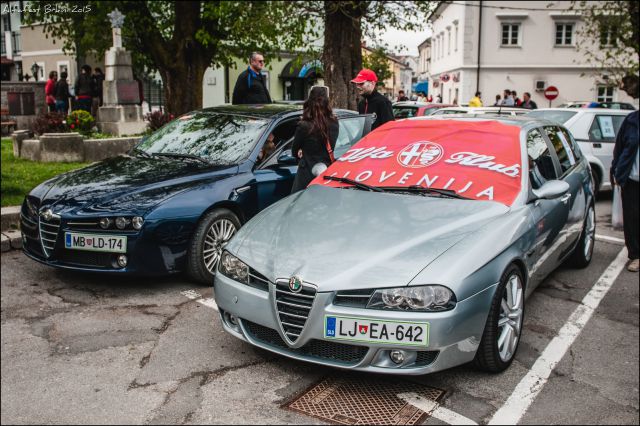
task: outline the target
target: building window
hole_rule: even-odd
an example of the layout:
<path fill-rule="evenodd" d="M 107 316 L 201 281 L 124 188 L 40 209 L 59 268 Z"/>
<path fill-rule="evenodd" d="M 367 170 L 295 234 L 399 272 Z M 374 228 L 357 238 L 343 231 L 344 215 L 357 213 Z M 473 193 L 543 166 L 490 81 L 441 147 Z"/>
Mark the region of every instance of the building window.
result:
<path fill-rule="evenodd" d="M 600 47 L 614 47 L 617 43 L 617 32 L 615 26 L 604 24 L 600 24 Z"/>
<path fill-rule="evenodd" d="M 454 51 L 456 51 L 457 53 L 458 37 L 458 25 L 455 25 L 454 42 Z"/>
<path fill-rule="evenodd" d="M 451 31 L 449 28 L 447 31 L 447 55 L 450 55 L 451 53 Z"/>
<path fill-rule="evenodd" d="M 573 46 L 573 35 L 574 23 L 560 23 L 556 24 L 556 28 L 555 45 L 558 46 Z"/>
<path fill-rule="evenodd" d="M 597 87 L 597 101 L 600 102 L 612 102 L 614 99 L 614 94 L 615 88 L 612 86 L 607 86 L 601 85 Z"/>
<path fill-rule="evenodd" d="M 520 45 L 519 41 L 520 31 L 520 24 L 509 23 L 507 24 L 502 24 L 502 46 L 516 46 Z"/>

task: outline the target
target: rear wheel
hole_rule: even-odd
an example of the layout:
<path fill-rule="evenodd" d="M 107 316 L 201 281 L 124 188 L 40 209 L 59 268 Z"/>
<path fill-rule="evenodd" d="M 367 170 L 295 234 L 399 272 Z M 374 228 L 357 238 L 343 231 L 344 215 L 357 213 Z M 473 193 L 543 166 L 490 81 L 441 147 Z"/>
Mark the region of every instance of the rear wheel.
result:
<path fill-rule="evenodd" d="M 594 183 L 594 189 L 593 191 L 594 199 L 598 193 L 600 189 L 600 185 L 601 179 L 599 173 L 595 170 L 595 166 L 592 166 L 591 169 L 592 178 Z"/>
<path fill-rule="evenodd" d="M 497 374 L 507 369 L 514 359 L 520 339 L 524 314 L 524 283 L 521 272 L 517 266 L 511 265 L 504 273 L 495 293 L 480 344 L 473 363 L 480 369 Z"/>
<path fill-rule="evenodd" d="M 193 279 L 201 283 L 213 285 L 213 280 L 222 251 L 226 244 L 241 226 L 237 216 L 227 209 L 216 209 L 206 214 L 199 223 L 190 245 L 187 262 L 187 273 Z"/>
<path fill-rule="evenodd" d="M 594 206 L 591 204 L 588 209 L 580 239 L 569 260 L 569 265 L 579 268 L 586 268 L 590 263 L 592 257 L 594 246 L 595 238 L 596 222 Z"/>

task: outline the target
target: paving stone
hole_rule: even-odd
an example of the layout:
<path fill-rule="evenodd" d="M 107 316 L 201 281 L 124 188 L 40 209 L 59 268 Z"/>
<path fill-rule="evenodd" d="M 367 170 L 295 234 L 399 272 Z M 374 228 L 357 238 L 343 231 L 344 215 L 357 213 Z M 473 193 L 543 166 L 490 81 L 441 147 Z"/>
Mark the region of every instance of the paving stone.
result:
<path fill-rule="evenodd" d="M 16 249 L 21 249 L 22 247 L 22 235 L 20 231 L 16 230 L 11 230 L 9 231 L 5 231 L 3 234 L 7 236 L 10 240 L 10 244 L 11 248 Z"/>
<path fill-rule="evenodd" d="M 11 249 L 10 238 L 3 234 L 1 234 L 1 250 L 2 252 L 6 252 L 10 250 Z"/>

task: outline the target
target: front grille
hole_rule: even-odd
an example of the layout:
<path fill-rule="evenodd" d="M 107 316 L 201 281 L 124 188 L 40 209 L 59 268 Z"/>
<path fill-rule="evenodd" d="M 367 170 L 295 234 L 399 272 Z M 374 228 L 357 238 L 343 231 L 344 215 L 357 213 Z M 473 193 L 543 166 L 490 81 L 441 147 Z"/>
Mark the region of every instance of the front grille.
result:
<path fill-rule="evenodd" d="M 425 366 L 430 364 L 434 362 L 437 357 L 439 353 L 439 351 L 419 351 L 415 362 L 415 366 Z"/>
<path fill-rule="evenodd" d="M 359 346 L 313 339 L 301 348 L 290 348 L 280 336 L 277 331 L 251 322 L 246 320 L 242 320 L 243 326 L 253 339 L 261 342 L 287 351 L 291 353 L 308 357 L 354 365 L 362 361 L 368 352 L 368 348 L 364 346 Z"/>
<path fill-rule="evenodd" d="M 56 254 L 56 259 L 62 263 L 88 267 L 105 268 L 113 268 L 113 254 L 109 253 L 92 252 L 88 251 L 74 250 L 63 249 Z"/>
<path fill-rule="evenodd" d="M 372 289 L 359 289 L 361 290 L 356 290 L 338 291 L 334 299 L 333 305 L 335 305 L 358 308 L 366 308 L 367 304 L 369 300 L 373 294 L 374 290 Z"/>
<path fill-rule="evenodd" d="M 55 247 L 61 220 L 59 216 L 54 215 L 48 222 L 44 218 L 40 217 L 39 222 L 39 232 L 44 255 L 48 258 L 50 257 Z"/>
<path fill-rule="evenodd" d="M 315 287 L 307 284 L 303 284 L 300 293 L 295 293 L 290 290 L 287 281 L 280 281 L 276 283 L 276 291 L 275 298 L 279 321 L 284 332 L 288 339 L 292 342 L 296 341 L 304 328 L 309 314 L 311 310 L 316 293 Z"/>

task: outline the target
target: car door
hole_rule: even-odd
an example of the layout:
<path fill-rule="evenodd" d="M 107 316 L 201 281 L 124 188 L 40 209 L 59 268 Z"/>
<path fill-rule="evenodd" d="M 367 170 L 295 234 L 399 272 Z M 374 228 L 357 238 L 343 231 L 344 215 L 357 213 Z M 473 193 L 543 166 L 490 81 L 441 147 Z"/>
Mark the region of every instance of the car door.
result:
<path fill-rule="evenodd" d="M 260 165 L 253 172 L 255 179 L 251 186 L 251 190 L 255 191 L 258 211 L 262 210 L 273 203 L 290 194 L 297 169 L 297 160 L 291 152 L 293 137 L 280 146 Z M 356 115 L 338 118 L 339 124 L 339 133 L 334 150 L 334 156 L 338 158 L 370 131 L 373 120 L 373 114 L 366 115 Z"/>
<path fill-rule="evenodd" d="M 609 172 L 612 160 L 616 136 L 626 115 L 604 112 L 593 114 L 593 118 L 588 132 L 589 142 L 592 154 L 600 161 L 603 166 L 603 174 L 602 179 L 606 182 L 609 178 Z"/>

